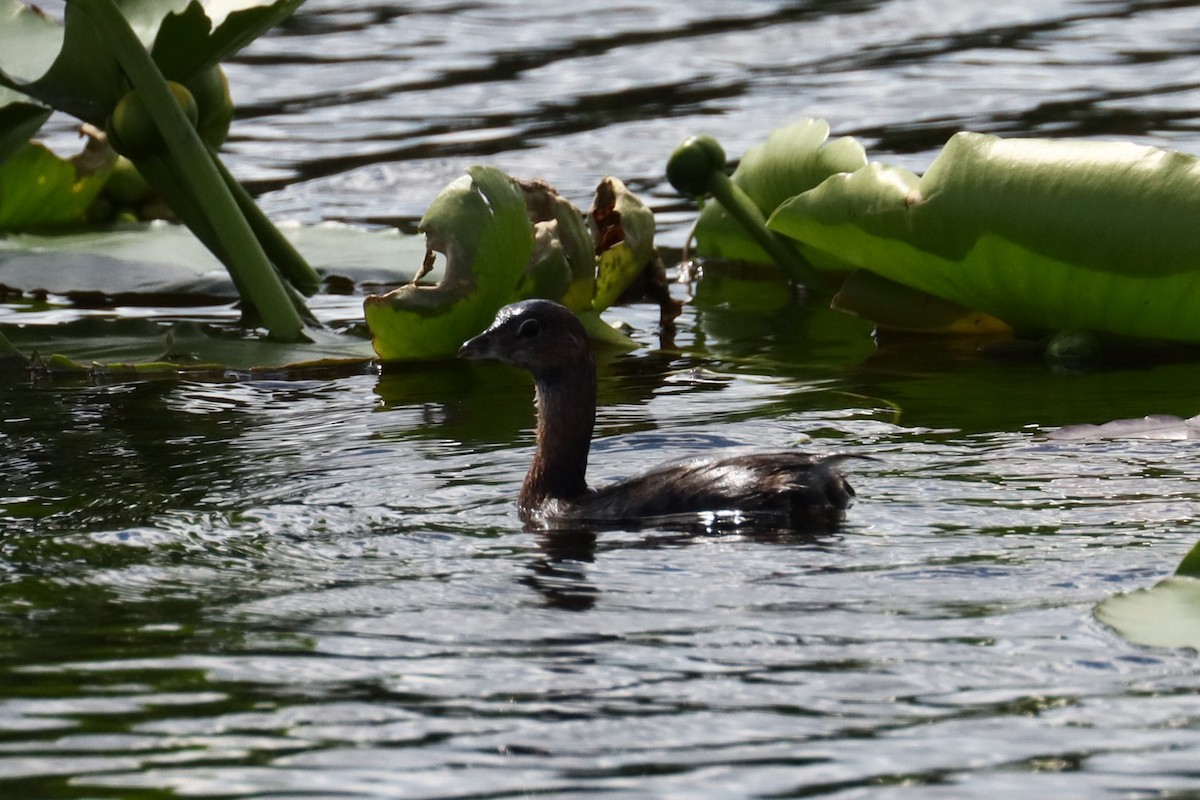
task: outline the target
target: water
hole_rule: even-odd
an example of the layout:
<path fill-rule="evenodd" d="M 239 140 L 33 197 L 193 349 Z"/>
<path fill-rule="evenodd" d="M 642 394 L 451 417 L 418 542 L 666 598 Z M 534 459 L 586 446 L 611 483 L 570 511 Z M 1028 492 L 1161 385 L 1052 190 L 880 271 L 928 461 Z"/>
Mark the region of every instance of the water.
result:
<path fill-rule="evenodd" d="M 673 342 L 657 339 L 651 307 L 618 308 L 645 347 L 602 359 L 595 483 L 713 446 L 798 442 L 877 457 L 852 467 L 860 498 L 843 530 L 813 537 L 768 530 L 699 535 L 623 530 L 553 539 L 522 531 L 511 503 L 531 452 L 529 381 L 500 365 L 431 364 L 315 381 L 4 383 L 0 405 L 0 791 L 12 798 L 273 797 L 1155 797 L 1192 795 L 1200 781 L 1200 679 L 1193 652 L 1136 648 L 1093 619 L 1096 602 L 1166 576 L 1199 535 L 1196 441 L 1051 441 L 1041 434 L 1056 425 L 1159 413 L 1193 415 L 1200 381 L 1193 364 L 1121 365 L 1077 375 L 1035 361 L 989 360 L 958 344 L 871 339 L 868 325 L 833 312 L 725 303 L 715 282 L 688 304 Z M 667 152 L 690 132 L 712 132 L 736 154 L 777 125 L 805 115 L 828 116 L 836 133 L 861 136 L 874 157 L 920 170 L 952 130 L 1115 137 L 1198 151 L 1194 46 L 1200 8 L 1182 3 L 953 3 L 931 2 L 578 4 L 568 13 L 505 2 L 360 4 L 315 1 L 228 69 L 242 110 L 228 158 L 275 216 L 411 225 L 437 190 L 473 162 L 546 178 L 582 204 L 601 175 L 617 172 L 655 205 L 667 243 L 680 243 L 692 214 L 660 177 Z"/>

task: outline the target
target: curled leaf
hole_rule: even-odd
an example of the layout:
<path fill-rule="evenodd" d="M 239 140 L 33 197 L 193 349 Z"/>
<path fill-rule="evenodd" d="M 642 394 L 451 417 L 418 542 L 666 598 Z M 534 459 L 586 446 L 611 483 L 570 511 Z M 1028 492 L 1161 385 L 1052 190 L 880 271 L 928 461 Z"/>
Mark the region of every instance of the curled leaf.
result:
<path fill-rule="evenodd" d="M 592 303 L 594 310 L 600 311 L 612 305 L 641 272 L 657 257 L 654 245 L 655 223 L 652 212 L 619 179 L 610 176 L 602 180 L 597 189 L 589 219 L 598 257 L 595 288 Z"/>
<path fill-rule="evenodd" d="M 381 296 L 368 296 L 363 305 L 376 353 L 385 361 L 452 357 L 463 341 L 487 327 L 498 309 L 513 299 L 533 251 L 534 238 L 522 191 L 515 181 L 494 168 L 478 166 L 468 169 L 468 175 L 450 184 L 432 203 L 419 224 L 427 239 L 427 264 L 431 265 L 435 252 L 445 255 L 445 265 L 441 281 L 433 287 L 412 283 Z"/>
<path fill-rule="evenodd" d="M 535 231 L 535 244 L 526 275 L 518 291 L 518 299 L 535 297 L 554 299 L 576 312 L 590 307 L 595 277 L 595 259 L 592 240 L 585 225 L 582 212 L 544 181 L 522 181 L 520 183 Z"/>

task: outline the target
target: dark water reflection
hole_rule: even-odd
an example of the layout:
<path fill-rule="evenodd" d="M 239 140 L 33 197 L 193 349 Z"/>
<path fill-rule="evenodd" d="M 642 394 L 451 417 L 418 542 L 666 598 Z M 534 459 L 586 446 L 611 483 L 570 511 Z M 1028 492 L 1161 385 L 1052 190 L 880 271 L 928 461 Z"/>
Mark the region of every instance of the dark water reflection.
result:
<path fill-rule="evenodd" d="M 984 360 L 970 347 L 872 339 L 862 322 L 747 292 L 732 306 L 715 282 L 700 287 L 669 347 L 655 339 L 653 308 L 621 308 L 646 348 L 601 360 L 601 412 L 591 475 L 597 483 L 706 447 L 794 443 L 877 456 L 852 470 L 862 498 L 841 529 L 819 535 L 615 530 L 554 537 L 522 530 L 511 503 L 531 452 L 529 380 L 498 365 L 433 364 L 319 381 L 153 382 L 94 385 L 6 382 L 0 389 L 0 789 L 5 797 L 836 797 L 1183 796 L 1194 791 L 1200 739 L 1195 653 L 1134 648 L 1092 620 L 1096 601 L 1164 576 L 1198 537 L 1196 441 L 1046 441 L 1044 427 L 1155 413 L 1194 414 L 1200 374 L 1191 363 L 1129 364 L 1077 375 L 1028 360 Z M 935 2 L 578 3 L 560 10 L 497 2 L 309 3 L 278 32 L 256 44 L 229 70 L 241 111 L 228 154 L 275 216 L 411 223 L 441 186 L 478 160 L 549 180 L 582 203 L 600 176 L 616 171 L 652 201 L 675 243 L 692 215 L 662 183 L 664 156 L 690 132 L 711 131 L 736 154 L 777 125 L 806 115 L 829 117 L 837 133 L 861 136 L 874 156 L 920 170 L 951 131 L 966 128 L 1016 135 L 1112 136 L 1197 150 L 1197 4 L 1176 2 L 965 3 Z"/>

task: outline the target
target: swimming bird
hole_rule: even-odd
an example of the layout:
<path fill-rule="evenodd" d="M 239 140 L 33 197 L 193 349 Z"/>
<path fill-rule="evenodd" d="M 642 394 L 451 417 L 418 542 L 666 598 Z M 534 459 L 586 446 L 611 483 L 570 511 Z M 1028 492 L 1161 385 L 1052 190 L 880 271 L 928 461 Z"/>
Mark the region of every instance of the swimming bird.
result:
<path fill-rule="evenodd" d="M 597 489 L 587 486 L 586 471 L 596 412 L 596 370 L 585 329 L 574 313 L 552 301 L 537 299 L 518 302 L 501 308 L 489 328 L 461 345 L 459 358 L 499 360 L 529 371 L 534 378 L 537 417 L 535 454 L 516 501 L 520 518 L 527 523 L 626 521 L 644 523 L 652 519 L 724 512 L 795 527 L 836 524 L 855 494 L 837 467 L 848 455 L 817 456 L 786 449 L 723 456 L 699 456 L 658 466 L 641 475 Z"/>

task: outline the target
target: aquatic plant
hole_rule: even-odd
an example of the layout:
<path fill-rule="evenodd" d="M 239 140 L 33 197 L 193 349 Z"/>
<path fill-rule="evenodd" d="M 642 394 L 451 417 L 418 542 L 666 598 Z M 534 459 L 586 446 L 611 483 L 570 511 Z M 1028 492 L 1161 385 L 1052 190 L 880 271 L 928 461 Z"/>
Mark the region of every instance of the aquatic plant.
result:
<path fill-rule="evenodd" d="M 213 149 L 224 137 L 232 111 L 219 62 L 290 14 L 303 0 L 239 0 L 214 5 L 212 16 L 199 0 L 118 1 L 114 0 L 71 0 L 61 24 L 18 0 L 0 0 L 0 85 L 6 87 L 0 98 L 0 158 L 16 154 L 55 108 L 110 133 L 111 143 L 124 154 L 194 233 L 226 265 L 245 302 L 255 310 L 273 338 L 299 340 L 312 319 L 301 297 L 280 279 L 281 272 L 300 291 L 311 293 L 319 286 L 319 278 L 277 231 L 223 166 Z"/>
<path fill-rule="evenodd" d="M 1108 332 L 1122 336 L 1200 342 L 1200 315 L 1194 312 L 1200 284 L 1200 246 L 1189 224 L 1200 211 L 1200 161 L 1189 155 L 1126 143 L 1001 138 L 968 132 L 955 135 L 923 175 L 877 163 L 857 163 L 861 148 L 842 139 L 824 144 L 825 125 L 812 120 L 774 132 L 766 144 L 749 151 L 730 182 L 758 195 L 768 231 L 790 238 L 813 264 L 825 269 L 859 269 L 834 299 L 834 305 L 886 325 L 953 332 L 997 332 L 1010 326 L 1020 333 L 1039 334 L 1067 330 Z M 752 260 L 778 257 L 754 246 L 763 240 L 762 226 L 744 224 L 741 232 L 705 207 L 696 233 L 701 255 Z"/>
<path fill-rule="evenodd" d="M 633 347 L 633 342 L 600 319 L 599 313 L 614 303 L 635 279 L 657 263 L 652 212 L 616 178 L 607 177 L 600 182 L 586 228 L 583 213 L 542 181 L 520 182 L 492 167 L 477 166 L 445 188 L 427 210 L 418 226 L 427 238 L 426 272 L 432 272 L 440 254 L 445 261 L 436 284 L 421 284 L 422 273 L 411 282 L 384 295 L 367 296 L 363 310 L 379 357 L 386 362 L 453 357 L 462 342 L 486 328 L 499 308 L 516 300 L 535 297 L 559 300 L 578 315 L 591 337 L 619 347 Z"/>
<path fill-rule="evenodd" d="M 1200 649 L 1200 542 L 1190 549 L 1181 561 L 1173 575 L 1150 587 L 1111 596 L 1097 605 L 1094 612 L 1097 619 L 1134 643 L 1152 647 Z"/>

